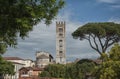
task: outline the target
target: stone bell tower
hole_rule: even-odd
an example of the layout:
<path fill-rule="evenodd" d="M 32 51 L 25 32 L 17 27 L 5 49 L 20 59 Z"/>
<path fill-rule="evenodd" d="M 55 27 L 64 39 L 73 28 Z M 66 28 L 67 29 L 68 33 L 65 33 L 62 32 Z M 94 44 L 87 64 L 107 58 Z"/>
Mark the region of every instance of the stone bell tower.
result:
<path fill-rule="evenodd" d="M 66 39 L 65 37 L 66 33 L 65 35 L 66 31 L 65 26 L 65 22 L 56 22 L 56 63 L 62 64 L 66 64 L 66 40 L 65 42 Z"/>

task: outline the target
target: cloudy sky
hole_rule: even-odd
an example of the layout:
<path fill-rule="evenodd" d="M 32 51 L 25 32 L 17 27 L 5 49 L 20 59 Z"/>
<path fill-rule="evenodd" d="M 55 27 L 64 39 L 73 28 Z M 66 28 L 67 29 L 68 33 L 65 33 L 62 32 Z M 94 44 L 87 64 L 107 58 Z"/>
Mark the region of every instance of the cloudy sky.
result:
<path fill-rule="evenodd" d="M 55 50 L 56 44 L 56 30 L 55 32 L 56 26 L 56 21 L 65 21 L 66 23 L 66 53 L 67 61 L 75 60 L 77 58 L 94 58 L 100 56 L 96 53 L 97 52 L 91 49 L 93 48 L 90 47 L 88 42 L 84 40 L 85 41 L 76 40 L 72 38 L 71 33 L 73 32 L 79 27 L 89 22 L 113 22 L 120 23 L 120 0 L 66 0 L 66 4 L 64 8 L 61 10 L 60 11 L 57 17 L 53 21 L 53 22 L 50 26 L 46 26 L 44 23 L 40 23 L 34 27 L 33 31 L 29 33 L 29 37 L 24 40 L 20 39 L 18 41 L 18 45 L 16 49 L 12 48 L 8 48 L 8 51 L 3 55 L 6 56 L 15 56 L 27 59 L 31 59 L 35 60 L 35 55 L 36 51 L 44 51 L 48 52 L 54 56 L 55 59 L 56 52 L 56 48 Z"/>

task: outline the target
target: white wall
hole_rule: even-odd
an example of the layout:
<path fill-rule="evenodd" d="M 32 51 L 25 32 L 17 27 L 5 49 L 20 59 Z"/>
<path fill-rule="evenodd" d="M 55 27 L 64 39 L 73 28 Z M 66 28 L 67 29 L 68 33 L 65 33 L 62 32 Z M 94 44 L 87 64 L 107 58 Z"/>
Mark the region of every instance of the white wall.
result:
<path fill-rule="evenodd" d="M 7 75 L 3 78 L 6 79 L 19 79 L 19 69 L 25 66 L 22 64 L 13 63 L 14 67 L 15 65 L 14 73 L 15 71 L 15 75 L 11 76 L 12 75 L 8 75 L 6 74 Z"/>

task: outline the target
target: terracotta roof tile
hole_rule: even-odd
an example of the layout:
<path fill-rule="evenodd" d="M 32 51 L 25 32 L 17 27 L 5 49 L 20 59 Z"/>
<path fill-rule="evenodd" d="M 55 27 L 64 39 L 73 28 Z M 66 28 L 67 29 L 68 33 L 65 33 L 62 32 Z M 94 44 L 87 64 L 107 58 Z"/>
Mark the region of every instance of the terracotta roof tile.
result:
<path fill-rule="evenodd" d="M 37 67 L 33 67 L 33 71 L 43 71 L 45 69 Z"/>
<path fill-rule="evenodd" d="M 43 71 L 44 69 L 43 68 L 35 67 L 23 67 L 19 70 L 25 70 L 23 69 L 30 71 L 28 70 L 39 71 Z"/>
<path fill-rule="evenodd" d="M 44 59 L 45 58 L 49 58 L 49 56 L 43 54 L 43 55 L 38 56 L 37 58 Z"/>
<path fill-rule="evenodd" d="M 6 60 L 24 60 L 24 59 L 17 57 L 2 57 Z"/>

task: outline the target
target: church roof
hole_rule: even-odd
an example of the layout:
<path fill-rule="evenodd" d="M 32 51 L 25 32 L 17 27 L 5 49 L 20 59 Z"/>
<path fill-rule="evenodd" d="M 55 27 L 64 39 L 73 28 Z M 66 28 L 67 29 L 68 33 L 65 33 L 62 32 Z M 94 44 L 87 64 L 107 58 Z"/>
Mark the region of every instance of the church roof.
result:
<path fill-rule="evenodd" d="M 38 56 L 37 58 L 44 59 L 45 58 L 49 58 L 49 56 L 43 54 L 43 55 Z"/>

